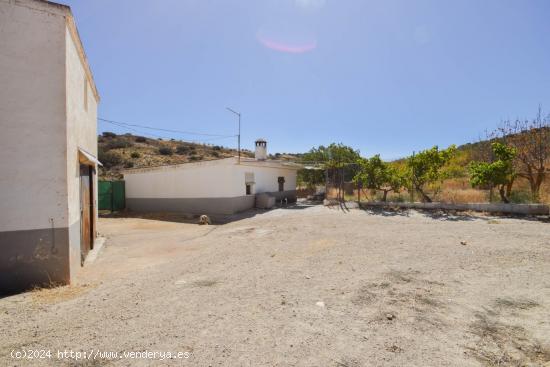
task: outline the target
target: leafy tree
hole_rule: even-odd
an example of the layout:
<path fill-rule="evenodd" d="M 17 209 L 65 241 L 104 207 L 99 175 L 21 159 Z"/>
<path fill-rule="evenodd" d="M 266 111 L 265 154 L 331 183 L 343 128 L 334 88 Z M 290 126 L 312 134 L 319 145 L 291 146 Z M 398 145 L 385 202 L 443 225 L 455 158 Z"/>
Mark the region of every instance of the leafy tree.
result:
<path fill-rule="evenodd" d="M 432 198 L 426 192 L 428 186 L 440 181 L 445 178 L 445 175 L 443 169 L 449 162 L 456 152 L 456 147 L 452 144 L 448 149 L 441 150 L 436 146 L 426 150 L 422 151 L 415 155 L 408 158 L 406 163 L 408 168 L 410 181 L 413 189 L 419 192 L 424 202 L 432 202 Z"/>
<path fill-rule="evenodd" d="M 472 187 L 480 187 L 487 186 L 491 188 L 498 187 L 499 192 L 501 199 L 504 203 L 509 203 L 509 197 L 510 189 L 506 189 L 514 179 L 514 172 L 513 161 L 516 156 L 517 152 L 514 147 L 510 147 L 496 141 L 492 145 L 492 150 L 496 160 L 490 163 L 488 162 L 474 161 L 469 164 L 470 180 Z"/>
<path fill-rule="evenodd" d="M 363 187 L 369 189 L 383 192 L 383 201 L 386 201 L 388 192 L 394 191 L 398 193 L 404 185 L 404 179 L 397 168 L 382 161 L 379 155 L 375 155 L 369 159 L 358 159 L 359 170 L 354 179 L 354 181 Z"/>
<path fill-rule="evenodd" d="M 302 161 L 307 165 L 314 165 L 317 169 L 303 169 L 298 172 L 298 182 L 306 184 L 310 188 L 325 183 L 325 170 L 328 170 L 328 174 L 332 177 L 333 182 L 339 182 L 343 179 L 349 178 L 350 181 L 356 173 L 356 169 L 354 165 L 360 157 L 359 152 L 350 147 L 343 144 L 333 143 L 326 147 L 322 145 L 317 148 L 313 148 L 308 152 L 302 155 Z M 345 171 L 346 177 L 341 177 L 341 169 L 345 167 L 351 167 Z"/>

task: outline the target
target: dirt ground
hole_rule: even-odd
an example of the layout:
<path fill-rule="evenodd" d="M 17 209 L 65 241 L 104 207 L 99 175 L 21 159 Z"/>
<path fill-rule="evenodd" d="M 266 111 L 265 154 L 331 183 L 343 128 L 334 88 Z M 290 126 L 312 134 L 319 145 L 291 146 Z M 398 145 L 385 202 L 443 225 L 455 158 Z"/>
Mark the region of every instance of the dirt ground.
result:
<path fill-rule="evenodd" d="M 100 231 L 108 239 L 97 260 L 84 269 L 78 285 L 30 292 L 0 299 L 0 365 L 95 366 L 333 366 L 337 367 L 382 366 L 550 366 L 550 224 L 535 220 L 407 212 L 344 210 L 319 206 L 301 207 L 254 212 L 228 224 L 207 226 L 163 220 L 131 218 L 100 219 Z M 161 360 L 124 358 L 103 354 L 88 360 L 57 359 L 14 360 L 9 353 L 19 350 L 119 351 L 188 352 L 187 357 Z"/>

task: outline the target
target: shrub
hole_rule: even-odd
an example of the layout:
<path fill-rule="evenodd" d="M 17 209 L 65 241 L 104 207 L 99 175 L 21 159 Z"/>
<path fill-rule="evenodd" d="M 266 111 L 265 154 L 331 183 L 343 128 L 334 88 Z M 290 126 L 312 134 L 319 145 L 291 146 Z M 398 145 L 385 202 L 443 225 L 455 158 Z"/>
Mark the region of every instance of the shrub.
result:
<path fill-rule="evenodd" d="M 134 167 L 134 162 L 127 160 L 126 162 L 125 160 L 124 167 L 126 168 L 130 168 Z"/>
<path fill-rule="evenodd" d="M 185 145 L 180 145 L 176 147 L 176 153 L 182 155 L 188 153 L 190 151 L 190 147 L 189 147 Z"/>
<path fill-rule="evenodd" d="M 141 157 L 141 154 L 138 152 L 132 152 L 131 154 L 131 158 L 132 158 L 136 159 Z"/>
<path fill-rule="evenodd" d="M 212 153 L 212 157 L 213 156 L 217 158 L 220 157 L 220 153 L 217 151 L 213 151 Z"/>
<path fill-rule="evenodd" d="M 530 192 L 526 191 L 514 191 L 516 190 L 512 191 L 509 197 L 510 202 L 515 203 L 521 204 L 522 203 L 532 203 L 532 196 Z"/>
<path fill-rule="evenodd" d="M 222 150 L 222 147 L 217 145 L 214 145 L 212 149 L 216 151 L 218 151 Z"/>
<path fill-rule="evenodd" d="M 114 133 L 110 132 L 103 132 L 103 137 L 108 138 L 115 138 L 118 136 Z"/>
<path fill-rule="evenodd" d="M 173 154 L 173 152 L 172 148 L 168 147 L 160 147 L 159 150 L 159 154 L 167 156 Z"/>
<path fill-rule="evenodd" d="M 116 152 L 108 151 L 101 149 L 98 153 L 98 157 L 99 161 L 103 164 L 106 169 L 110 168 L 117 165 L 121 164 L 123 160 L 120 154 Z"/>
<path fill-rule="evenodd" d="M 203 157 L 198 155 L 193 155 L 188 158 L 192 161 L 198 161 L 203 159 Z"/>
<path fill-rule="evenodd" d="M 127 148 L 133 146 L 133 143 L 129 141 L 125 140 L 113 140 L 108 143 L 107 144 L 106 148 L 109 149 L 120 149 Z"/>
<path fill-rule="evenodd" d="M 146 138 L 141 136 L 137 136 L 135 139 L 135 141 L 140 143 L 144 143 L 148 140 Z"/>

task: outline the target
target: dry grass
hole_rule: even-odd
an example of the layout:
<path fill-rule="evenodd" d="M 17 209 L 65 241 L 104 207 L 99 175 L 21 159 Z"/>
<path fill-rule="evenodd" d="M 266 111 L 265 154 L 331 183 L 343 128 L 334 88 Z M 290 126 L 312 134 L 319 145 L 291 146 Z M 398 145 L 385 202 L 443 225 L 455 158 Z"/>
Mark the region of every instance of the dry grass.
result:
<path fill-rule="evenodd" d="M 542 345 L 536 340 L 532 336 L 527 330 L 520 326 L 507 324 L 502 322 L 498 319 L 485 314 L 476 314 L 476 321 L 470 325 L 470 330 L 473 334 L 478 336 L 479 340 L 474 347 L 469 348 L 473 356 L 486 366 L 541 366 L 550 360 L 550 350 Z"/>
<path fill-rule="evenodd" d="M 486 191 L 469 188 L 470 189 L 449 189 L 442 191 L 439 197 L 439 201 L 447 203 L 481 203 L 488 202 L 488 195 Z"/>
<path fill-rule="evenodd" d="M 467 178 L 445 180 L 440 186 L 437 192 L 433 192 L 428 191 L 428 195 L 435 201 L 440 202 L 457 204 L 474 203 L 488 203 L 490 195 L 488 190 L 484 190 L 472 188 Z M 527 203 L 531 202 L 530 190 L 528 183 L 525 179 L 517 178 L 514 184 L 511 197 L 512 202 L 521 203 Z M 387 201 L 392 202 L 410 202 L 410 195 L 407 189 L 403 189 L 400 193 L 390 192 L 387 197 Z M 361 201 L 382 201 L 382 193 L 369 190 L 360 190 Z M 542 184 L 540 195 L 540 203 L 550 204 L 550 182 Z M 344 196 L 346 200 L 352 201 L 356 201 L 358 196 L 358 190 L 349 190 L 349 187 Z M 338 188 L 329 188 L 328 194 L 328 198 L 337 199 Z M 499 201 L 499 195 L 497 190 L 493 191 L 493 201 Z M 415 194 L 415 202 L 420 199 L 419 194 Z"/>
<path fill-rule="evenodd" d="M 62 286 L 56 287 L 53 283 L 51 287 L 41 288 L 36 288 L 31 291 L 31 296 L 34 303 L 39 304 L 55 304 L 71 300 L 76 298 L 90 291 L 94 287 L 87 284 Z"/>
<path fill-rule="evenodd" d="M 497 298 L 494 303 L 495 307 L 507 309 L 513 309 L 524 310 L 540 306 L 537 302 L 531 300 L 523 299 Z"/>

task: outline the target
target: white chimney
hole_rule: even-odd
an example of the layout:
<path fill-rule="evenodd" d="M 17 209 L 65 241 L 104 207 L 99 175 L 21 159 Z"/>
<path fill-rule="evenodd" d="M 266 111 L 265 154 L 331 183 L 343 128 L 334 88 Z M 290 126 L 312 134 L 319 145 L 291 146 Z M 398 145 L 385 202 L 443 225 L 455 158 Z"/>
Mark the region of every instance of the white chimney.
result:
<path fill-rule="evenodd" d="M 263 139 L 257 139 L 255 143 L 255 158 L 256 160 L 260 160 L 262 161 L 267 159 L 267 142 Z"/>

